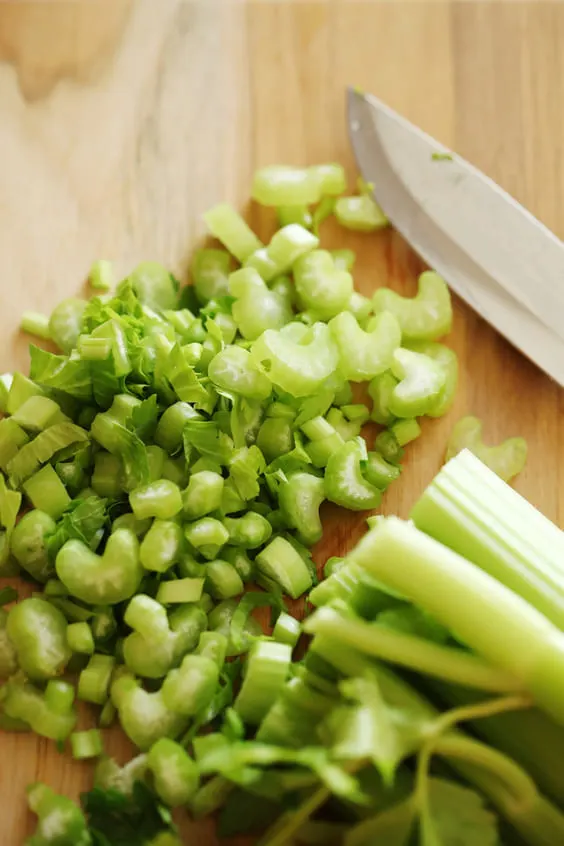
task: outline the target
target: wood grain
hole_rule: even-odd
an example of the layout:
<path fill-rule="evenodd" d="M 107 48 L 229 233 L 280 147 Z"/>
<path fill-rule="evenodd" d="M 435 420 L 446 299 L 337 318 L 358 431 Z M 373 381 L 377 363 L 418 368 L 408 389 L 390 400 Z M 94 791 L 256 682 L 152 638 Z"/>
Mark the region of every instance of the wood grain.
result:
<path fill-rule="evenodd" d="M 24 307 L 48 311 L 58 299 L 80 290 L 92 259 L 102 256 L 113 259 L 123 274 L 140 259 L 161 259 L 184 279 L 193 243 L 204 234 L 200 214 L 212 203 L 225 198 L 245 208 L 250 176 L 255 166 L 279 161 L 303 164 L 336 158 L 355 176 L 344 123 L 344 86 L 350 82 L 372 91 L 490 174 L 560 235 L 564 236 L 563 174 L 564 4 L 512 3 L 244 2 L 124 0 L 94 3 L 0 3 L 0 211 L 1 323 L 5 339 L 3 368 L 27 366 L 26 341 L 15 330 Z M 562 394 L 468 309 L 457 303 L 452 344 L 461 356 L 461 383 L 456 406 L 447 419 L 426 424 L 423 438 L 410 451 L 403 478 L 388 494 L 384 510 L 403 514 L 439 467 L 449 426 L 464 412 L 484 417 L 487 435 L 494 439 L 522 433 L 530 443 L 530 462 L 517 486 L 552 519 L 564 521 Z M 69 762 L 43 740 L 1 735 L 0 795 L 3 799 L 0 844 L 19 844 L 32 825 L 22 801 L 25 784 L 43 778 L 55 788 L 75 796 L 90 783 L 90 767 Z M 345 239 L 358 253 L 357 287 L 367 293 L 382 283 L 413 292 L 419 261 L 393 232 L 355 237 Z M 318 561 L 345 550 L 362 531 L 362 518 L 328 510 L 326 537 L 318 551 Z M 249 217 L 260 232 L 268 234 L 273 220 L 249 208 Z M 209 824 L 199 829 L 194 842 L 208 846 L 217 842 Z M 115 733 L 108 738 L 111 750 L 124 757 L 126 743 Z M 344 237 L 328 226 L 323 237 L 336 243 Z"/>

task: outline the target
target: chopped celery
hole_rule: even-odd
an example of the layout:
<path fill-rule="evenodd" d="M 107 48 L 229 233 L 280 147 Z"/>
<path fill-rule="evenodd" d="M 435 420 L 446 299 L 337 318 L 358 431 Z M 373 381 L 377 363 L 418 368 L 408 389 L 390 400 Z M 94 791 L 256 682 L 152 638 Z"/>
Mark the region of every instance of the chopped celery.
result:
<path fill-rule="evenodd" d="M 446 376 L 443 368 L 435 361 L 426 355 L 402 348 L 398 348 L 393 352 L 391 360 L 391 370 L 398 383 L 392 391 L 389 402 L 390 411 L 397 417 L 410 418 L 424 414 L 435 406 L 446 381 Z"/>
<path fill-rule="evenodd" d="M 298 537 L 310 547 L 322 537 L 322 527 L 318 509 L 325 498 L 325 487 L 322 479 L 309 473 L 297 472 L 288 475 L 287 479 L 282 481 L 278 493 L 280 508 L 287 521 L 287 525 L 298 532 Z"/>
<path fill-rule="evenodd" d="M 394 435 L 401 448 L 419 437 L 421 433 L 421 428 L 418 422 L 415 418 L 399 420 L 392 424 L 389 431 Z"/>
<path fill-rule="evenodd" d="M 305 228 L 310 228 L 312 224 L 312 216 L 306 205 L 294 205 L 292 206 L 280 206 L 277 210 L 278 220 L 281 227 L 295 223 Z"/>
<path fill-rule="evenodd" d="M 300 258 L 308 254 L 318 246 L 319 238 L 298 224 L 294 223 L 285 226 L 276 233 L 267 247 L 250 256 L 246 263 L 248 267 L 256 269 L 264 280 L 268 281 L 289 271 Z"/>
<path fill-rule="evenodd" d="M 87 667 L 80 673 L 77 692 L 78 698 L 85 701 L 101 705 L 105 704 L 108 694 L 111 678 L 115 663 L 115 657 L 96 653 L 91 656 Z"/>
<path fill-rule="evenodd" d="M 352 271 L 354 265 L 356 260 L 356 255 L 353 250 L 343 248 L 343 249 L 330 250 L 335 267 L 340 270 Z"/>
<path fill-rule="evenodd" d="M 373 407 L 371 415 L 371 419 L 380 424 L 387 425 L 392 424 L 395 418 L 390 409 L 390 402 L 393 392 L 399 382 L 390 371 L 386 370 L 373 378 L 368 387 L 368 392 L 373 401 Z"/>
<path fill-rule="evenodd" d="M 335 204 L 335 217 L 343 227 L 362 232 L 372 232 L 384 228 L 388 225 L 388 220 L 382 210 L 372 198 L 366 194 L 361 196 L 340 197 Z"/>
<path fill-rule="evenodd" d="M 405 298 L 386 288 L 379 288 L 373 296 L 374 312 L 379 313 L 385 311 L 393 313 L 398 319 L 402 333 L 402 339 L 407 342 L 420 341 L 433 341 L 448 333 L 452 324 L 452 309 L 450 293 L 444 280 L 436 273 L 428 271 L 420 275 L 418 293 L 413 299 Z"/>
<path fill-rule="evenodd" d="M 458 379 L 458 359 L 456 353 L 443 344 L 428 342 L 413 342 L 408 345 L 409 349 L 423 354 L 433 359 L 443 368 L 445 375 L 445 383 L 434 405 L 426 413 L 429 417 L 442 417 L 450 408 L 454 402 Z"/>
<path fill-rule="evenodd" d="M 255 172 L 251 192 L 253 199 L 263 205 L 270 206 L 308 205 L 319 201 L 321 197 L 323 180 L 314 169 L 302 169 L 294 167 L 281 165 L 273 165 L 261 169 Z"/>
<path fill-rule="evenodd" d="M 15 414 L 22 405 L 30 398 L 36 396 L 42 396 L 46 393 L 40 386 L 17 371 L 13 375 L 8 394 L 6 405 L 6 412 L 11 415 Z"/>
<path fill-rule="evenodd" d="M 319 180 L 322 194 L 328 196 L 337 196 L 346 190 L 346 175 L 343 166 L 337 163 L 329 163 L 325 164 L 311 166 L 308 170 L 316 176 Z"/>
<path fill-rule="evenodd" d="M 290 452 L 293 446 L 294 440 L 292 426 L 289 420 L 279 417 L 267 417 L 262 423 L 257 434 L 256 443 L 261 450 L 267 462 L 273 461 L 280 456 Z"/>
<path fill-rule="evenodd" d="M 275 291 L 268 288 L 256 269 L 248 267 L 232 273 L 229 278 L 229 291 L 236 299 L 232 307 L 233 316 L 243 337 L 249 340 L 254 340 L 263 332 L 268 329 L 280 329 L 291 320 L 291 310 L 284 299 Z"/>
<path fill-rule="evenodd" d="M 340 408 L 332 407 L 327 414 L 327 422 L 331 424 L 345 442 L 359 435 L 362 427 L 362 423 L 367 419 L 368 415 L 355 415 L 352 420 L 345 415 L 344 410 L 346 406 Z"/>
<path fill-rule="evenodd" d="M 311 587 L 312 581 L 310 572 L 303 558 L 290 542 L 279 535 L 267 545 L 256 557 L 255 561 L 259 573 L 281 587 L 284 592 L 295 599 Z"/>
<path fill-rule="evenodd" d="M 111 261 L 105 260 L 96 260 L 93 264 L 90 270 L 89 277 L 90 286 L 95 290 L 108 291 L 114 286 L 114 273 Z"/>
<path fill-rule="evenodd" d="M 253 361 L 262 368 L 273 384 L 296 397 L 302 397 L 315 393 L 326 379 L 334 373 L 338 363 L 338 350 L 326 325 L 322 323 L 316 323 L 309 329 L 303 327 L 299 331 L 292 328 L 298 324 L 290 324 L 281 331 L 267 330 L 252 344 L 251 353 Z"/>
<path fill-rule="evenodd" d="M 235 709 L 245 723 L 255 725 L 260 723 L 277 697 L 287 677 L 291 658 L 291 649 L 289 644 L 264 641 L 259 641 L 252 649 L 249 655 L 247 670 L 241 689 L 234 704 Z"/>
<path fill-rule="evenodd" d="M 327 466 L 324 480 L 326 497 L 331 501 L 353 510 L 364 510 L 376 508 L 380 505 L 382 495 L 380 490 L 372 486 L 362 475 L 362 462 L 366 460 L 367 455 L 365 443 L 362 438 L 357 437 L 344 444 L 330 456 Z"/>
<path fill-rule="evenodd" d="M 204 215 L 204 219 L 210 231 L 235 257 L 239 262 L 245 262 L 251 254 L 262 248 L 262 244 L 243 219 L 229 204 L 220 204 L 211 209 Z"/>
<path fill-rule="evenodd" d="M 191 269 L 195 293 L 199 302 L 204 304 L 209 301 L 228 294 L 228 277 L 231 260 L 228 253 L 224 250 L 208 249 L 201 249 L 196 251 L 192 260 Z"/>
<path fill-rule="evenodd" d="M 208 562 L 206 568 L 206 589 L 215 600 L 223 600 L 231 598 L 242 593 L 244 589 L 244 585 L 242 580 L 234 566 L 226 560 L 216 559 Z"/>
<path fill-rule="evenodd" d="M 49 321 L 49 327 L 50 337 L 61 350 L 65 353 L 70 353 L 75 346 L 81 333 L 83 316 L 88 303 L 84 300 L 76 298 L 70 298 L 64 300 L 58 304 L 51 314 Z"/>
<path fill-rule="evenodd" d="M 51 465 L 46 465 L 31 477 L 22 485 L 27 496 L 34 507 L 48 514 L 54 519 L 58 519 L 72 501 L 66 489 L 56 472 Z"/>
<path fill-rule="evenodd" d="M 367 460 L 361 468 L 361 472 L 368 482 L 381 490 L 385 490 L 392 482 L 399 478 L 401 471 L 401 467 L 389 462 L 378 452 L 369 452 L 367 456 Z"/>
<path fill-rule="evenodd" d="M 237 394 L 250 399 L 263 400 L 270 396 L 273 389 L 267 376 L 254 366 L 249 352 L 241 347 L 231 346 L 219 352 L 211 361 L 208 368 L 208 376 L 217 388 Z"/>
<path fill-rule="evenodd" d="M 273 636 L 276 641 L 287 644 L 293 649 L 296 645 L 300 637 L 301 629 L 299 621 L 295 618 L 283 612 L 279 616 L 273 629 Z"/>
<path fill-rule="evenodd" d="M 372 328 L 367 332 L 360 327 L 355 317 L 349 312 L 343 311 L 331 320 L 330 328 L 338 347 L 340 356 L 339 369 L 345 379 L 355 381 L 367 381 L 388 369 L 392 363 L 394 353 L 399 346 L 401 339 L 399 324 L 392 314 L 384 313 L 375 318 Z"/>
<path fill-rule="evenodd" d="M 399 464 L 404 454 L 404 450 L 399 443 L 393 431 L 389 430 L 384 430 L 378 434 L 375 440 L 374 445 L 376 452 L 380 453 L 385 461 L 392 464 Z"/>
<path fill-rule="evenodd" d="M 177 298 L 176 287 L 170 274 L 165 267 L 157 262 L 145 261 L 138 265 L 128 277 L 128 282 L 140 301 L 151 309 L 159 310 L 175 308 Z"/>
<path fill-rule="evenodd" d="M 88 432 L 72 423 L 67 423 L 58 423 L 50 426 L 38 434 L 33 440 L 22 447 L 7 464 L 7 471 L 14 486 L 19 486 L 31 476 L 56 453 L 69 446 L 88 440 Z"/>
<path fill-rule="evenodd" d="M 353 282 L 352 277 L 348 271 L 336 268 L 331 254 L 324 250 L 315 249 L 299 258 L 294 267 L 295 284 L 299 302 L 302 308 L 312 309 L 324 319 L 328 319 L 337 315 L 345 308 L 353 292 Z"/>
<path fill-rule="evenodd" d="M 35 312 L 27 311 L 23 313 L 20 326 L 23 331 L 45 340 L 50 340 L 51 336 L 49 328 L 49 318 L 45 315 Z"/>
<path fill-rule="evenodd" d="M 364 325 L 365 323 L 372 313 L 372 303 L 369 298 L 355 291 L 353 291 L 347 304 L 347 310 L 351 312 L 360 324 Z"/>
<path fill-rule="evenodd" d="M 7 410 L 7 404 L 9 392 L 13 379 L 13 375 L 10 373 L 4 373 L 0 375 L 0 411 L 4 414 Z"/>
<path fill-rule="evenodd" d="M 521 472 L 525 466 L 528 451 L 526 441 L 520 437 L 509 438 L 496 447 L 487 446 L 482 439 L 482 422 L 476 417 L 468 416 L 461 419 L 454 427 L 450 436 L 445 460 L 448 461 L 464 449 L 468 449 L 503 480 L 508 481 Z"/>
<path fill-rule="evenodd" d="M 73 732 L 70 737 L 71 749 L 73 757 L 78 760 L 82 760 L 90 758 L 99 757 L 103 752 L 103 746 L 102 737 L 98 729 L 92 729 L 88 731 Z"/>
<path fill-rule="evenodd" d="M 200 600 L 203 592 L 204 583 L 204 579 L 198 578 L 185 578 L 172 581 L 161 582 L 157 594 L 157 601 L 165 605 L 170 604 L 196 602 Z"/>
<path fill-rule="evenodd" d="M 5 418 L 0 421 L 0 467 L 5 473 L 9 463 L 15 456 L 21 447 L 29 442 L 30 438 L 22 428 L 10 418 Z"/>

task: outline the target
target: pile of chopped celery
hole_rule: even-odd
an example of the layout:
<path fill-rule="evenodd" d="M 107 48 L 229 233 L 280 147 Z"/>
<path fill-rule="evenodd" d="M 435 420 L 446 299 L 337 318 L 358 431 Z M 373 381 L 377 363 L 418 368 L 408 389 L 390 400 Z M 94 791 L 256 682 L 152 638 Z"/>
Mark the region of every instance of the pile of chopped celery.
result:
<path fill-rule="evenodd" d="M 89 275 L 95 298 L 64 300 L 49 317 L 27 312 L 21 328 L 57 345 L 57 354 L 32 345 L 30 373 L 0 376 L 0 575 L 21 574 L 34 583 L 33 594 L 0 613 L 0 728 L 36 732 L 83 760 L 97 759 L 95 787 L 78 806 L 41 784 L 30 787 L 28 800 L 39 821 L 29 846 L 124 843 L 175 846 L 181 842 L 167 809 L 182 807 L 196 819 L 217 811 L 220 836 L 261 832 L 261 845 L 322 844 L 407 846 L 417 835 L 425 846 L 497 846 L 499 816 L 532 845 L 564 843 L 564 782 L 560 774 L 563 703 L 559 685 L 564 594 L 559 583 L 560 532 L 465 451 L 445 467 L 413 511 L 414 524 L 370 516 L 371 530 L 346 559 L 329 558 L 319 584 L 310 549 L 323 535 L 319 508 L 325 500 L 359 512 L 377 509 L 388 486 L 400 476 L 404 447 L 420 435 L 419 417 L 444 415 L 453 402 L 457 380 L 457 356 L 438 341 L 452 326 L 449 290 L 437 273 L 424 272 L 413 299 L 379 287 L 371 300 L 354 291 L 352 251 L 320 249 L 320 224 L 331 215 L 347 229 L 373 233 L 387 223 L 364 184 L 358 196 L 347 196 L 343 168 L 332 164 L 308 168 L 268 167 L 255 174 L 253 200 L 275 209 L 280 227 L 265 245 L 231 206 L 220 204 L 204 215 L 210 231 L 223 246 L 194 253 L 191 285 L 182 287 L 162 265 L 146 261 L 116 286 L 112 264 L 98 261 Z M 477 428 L 464 425 L 449 449 L 470 446 L 507 479 L 522 467 L 525 449 L 514 440 L 486 453 Z M 104 756 L 103 730 L 117 722 L 140 753 L 122 768 Z M 290 614 L 285 601 L 307 595 L 314 610 L 303 625 Z M 90 728 L 77 730 L 76 698 L 90 704 Z M 266 636 L 252 614 L 261 606 L 271 609 L 271 626 Z M 466 720 L 490 746 L 455 727 Z M 2 607 L 18 597 L 12 587 L 0 591 Z M 312 637 L 306 652 L 295 650 L 303 630 Z"/>

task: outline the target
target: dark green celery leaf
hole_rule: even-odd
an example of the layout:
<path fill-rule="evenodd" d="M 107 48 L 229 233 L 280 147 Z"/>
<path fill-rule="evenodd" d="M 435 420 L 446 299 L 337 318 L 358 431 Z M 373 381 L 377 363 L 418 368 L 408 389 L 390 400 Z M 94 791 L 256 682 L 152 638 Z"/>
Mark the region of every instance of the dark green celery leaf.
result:
<path fill-rule="evenodd" d="M 230 437 L 221 432 L 216 422 L 196 419 L 187 421 L 183 430 L 183 436 L 186 455 L 190 455 L 190 446 L 203 456 L 208 457 L 221 464 L 227 464 L 232 453 L 232 443 Z"/>
<path fill-rule="evenodd" d="M 108 521 L 107 510 L 107 500 L 94 495 L 85 498 L 73 500 L 57 523 L 56 530 L 45 540 L 49 556 L 53 560 L 60 549 L 68 539 L 78 539 L 95 550 L 100 539 L 100 530 L 106 526 Z"/>
<path fill-rule="evenodd" d="M 169 833 L 176 836 L 177 831 L 169 811 L 146 785 L 139 781 L 134 784 L 131 797 L 113 788 L 106 790 L 96 787 L 87 793 L 81 794 L 81 805 L 88 819 L 89 827 L 95 846 L 150 846 L 151 841 L 160 834 Z"/>
<path fill-rule="evenodd" d="M 218 833 L 220 837 L 232 837 L 238 835 L 259 833 L 274 822 L 283 811 L 283 805 L 279 802 L 262 797 L 259 799 L 254 795 L 238 787 L 228 797 L 220 813 L 218 821 Z"/>
<path fill-rule="evenodd" d="M 341 692 L 351 704 L 342 705 L 331 714 L 327 721 L 326 727 L 335 757 L 342 760 L 372 760 L 379 771 L 385 784 L 389 786 L 393 784 L 396 770 L 400 762 L 413 753 L 413 739 L 410 733 L 404 734 L 399 728 L 393 711 L 388 706 L 382 697 L 376 676 L 368 672 L 365 676 L 344 681 L 340 685 Z"/>
<path fill-rule="evenodd" d="M 414 802 L 411 798 L 364 820 L 352 828 L 344 839 L 343 846 L 374 846 L 379 843 L 383 846 L 407 846 L 411 841 L 411 836 L 414 829 L 416 818 L 416 808 Z M 453 842 L 448 846 L 454 846 Z"/>
<path fill-rule="evenodd" d="M 180 290 L 178 304 L 178 309 L 189 309 L 193 314 L 198 315 L 200 308 L 193 285 L 184 285 Z"/>
<path fill-rule="evenodd" d="M 430 778 L 427 783 L 426 798 L 421 811 L 420 826 L 421 846 L 498 846 L 499 841 L 496 816 L 484 807 L 483 799 L 474 791 L 453 782 L 437 778 Z"/>

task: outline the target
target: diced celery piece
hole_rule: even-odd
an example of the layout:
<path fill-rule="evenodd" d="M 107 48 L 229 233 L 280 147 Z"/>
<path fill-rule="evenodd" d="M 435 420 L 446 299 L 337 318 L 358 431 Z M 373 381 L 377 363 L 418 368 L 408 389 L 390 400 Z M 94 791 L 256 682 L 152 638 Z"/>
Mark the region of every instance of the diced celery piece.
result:
<path fill-rule="evenodd" d="M 13 379 L 9 391 L 6 406 L 7 413 L 13 415 L 31 396 L 43 396 L 45 392 L 38 385 L 18 371 L 13 374 Z"/>
<path fill-rule="evenodd" d="M 68 418 L 62 412 L 57 403 L 47 397 L 38 395 L 29 397 L 18 409 L 12 416 L 12 420 L 20 426 L 28 431 L 37 432 L 41 431 L 53 424 L 68 421 Z"/>
<path fill-rule="evenodd" d="M 22 428 L 10 418 L 0 419 L 0 468 L 6 473 L 8 464 L 22 446 L 29 442 L 30 438 Z"/>
<path fill-rule="evenodd" d="M 23 483 L 25 493 L 34 507 L 48 514 L 54 519 L 58 519 L 68 506 L 71 501 L 66 489 L 53 467 L 49 463 Z"/>

